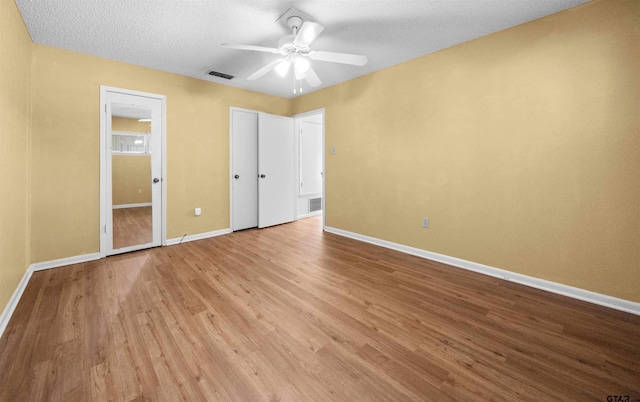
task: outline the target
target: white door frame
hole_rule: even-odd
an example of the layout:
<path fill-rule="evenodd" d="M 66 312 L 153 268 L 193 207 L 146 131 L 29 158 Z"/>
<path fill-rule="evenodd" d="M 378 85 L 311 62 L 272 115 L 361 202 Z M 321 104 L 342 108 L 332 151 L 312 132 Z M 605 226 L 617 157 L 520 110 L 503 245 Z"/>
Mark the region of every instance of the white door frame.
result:
<path fill-rule="evenodd" d="M 315 110 L 294 115 L 295 124 L 296 138 L 299 138 L 299 125 L 300 119 L 311 116 L 320 114 L 322 119 L 322 170 L 323 174 L 322 189 L 322 229 L 325 230 L 326 224 L 326 181 L 325 158 L 325 108 Z M 296 164 L 296 177 L 300 177 L 299 164 Z M 297 216 L 299 197 L 296 196 L 296 216 Z M 296 146 L 296 153 L 299 153 L 299 146 Z M 300 155 L 296 154 L 296 159 L 297 161 Z"/>
<path fill-rule="evenodd" d="M 101 85 L 100 88 L 100 224 L 99 228 L 100 238 L 100 258 L 106 257 L 107 253 L 107 233 L 106 229 L 107 221 L 107 196 L 112 193 L 106 189 L 106 174 L 107 156 L 106 140 L 108 135 L 107 130 L 107 92 L 144 97 L 161 100 L 161 128 L 160 132 L 161 138 L 161 177 L 162 183 L 161 200 L 161 245 L 166 247 L 166 191 L 167 187 L 166 174 L 166 96 L 143 92 Z"/>

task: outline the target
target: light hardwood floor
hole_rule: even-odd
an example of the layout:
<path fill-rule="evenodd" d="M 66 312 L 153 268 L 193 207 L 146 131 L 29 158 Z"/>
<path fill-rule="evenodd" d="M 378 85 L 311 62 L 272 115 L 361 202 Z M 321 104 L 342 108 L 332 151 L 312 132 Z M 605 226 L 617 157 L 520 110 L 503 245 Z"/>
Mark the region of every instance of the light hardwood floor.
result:
<path fill-rule="evenodd" d="M 146 207 L 120 208 L 113 209 L 113 248 L 117 249 L 129 246 L 151 243 L 153 239 L 152 206 Z"/>
<path fill-rule="evenodd" d="M 322 232 L 318 217 L 262 230 L 249 230 L 215 238 L 137 252 L 81 264 L 34 273 L 0 343 L 0 401 L 54 400 L 59 401 L 118 400 L 279 400 L 394 401 L 411 400 L 458 401 L 481 400 L 519 400 L 606 401 L 609 395 L 629 395 L 630 400 L 640 399 L 640 317 L 615 311 Z"/>

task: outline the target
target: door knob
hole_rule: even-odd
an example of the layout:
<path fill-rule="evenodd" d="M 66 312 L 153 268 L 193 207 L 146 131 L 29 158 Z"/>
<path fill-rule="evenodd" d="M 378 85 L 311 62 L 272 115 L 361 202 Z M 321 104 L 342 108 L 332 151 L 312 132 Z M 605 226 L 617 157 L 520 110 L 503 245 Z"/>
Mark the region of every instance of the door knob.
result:
<path fill-rule="evenodd" d="M 267 176 L 263 174 L 262 175 L 261 173 L 260 178 L 264 178 Z"/>
<path fill-rule="evenodd" d="M 239 179 L 240 176 L 237 174 L 233 177 L 236 179 Z"/>
<path fill-rule="evenodd" d="M 154 178 L 153 181 L 153 183 L 157 183 L 161 180 L 158 178 Z"/>

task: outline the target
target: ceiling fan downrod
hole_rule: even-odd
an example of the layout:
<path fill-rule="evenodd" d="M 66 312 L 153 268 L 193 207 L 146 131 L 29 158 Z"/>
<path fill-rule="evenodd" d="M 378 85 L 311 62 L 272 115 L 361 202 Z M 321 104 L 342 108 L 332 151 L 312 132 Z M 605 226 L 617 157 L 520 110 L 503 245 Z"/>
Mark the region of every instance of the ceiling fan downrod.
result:
<path fill-rule="evenodd" d="M 301 26 L 303 21 L 300 17 L 296 16 L 292 16 L 287 19 L 287 24 L 292 31 L 294 36 L 297 35 L 298 31 Z"/>

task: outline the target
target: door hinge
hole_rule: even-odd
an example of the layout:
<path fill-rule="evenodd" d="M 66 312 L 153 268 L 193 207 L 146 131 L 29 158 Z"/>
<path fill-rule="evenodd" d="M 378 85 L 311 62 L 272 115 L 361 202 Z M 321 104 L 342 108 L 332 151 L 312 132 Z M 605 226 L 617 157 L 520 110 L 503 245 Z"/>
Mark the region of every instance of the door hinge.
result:
<path fill-rule="evenodd" d="M 105 225 L 104 228 L 104 233 L 107 233 L 107 225 Z"/>

